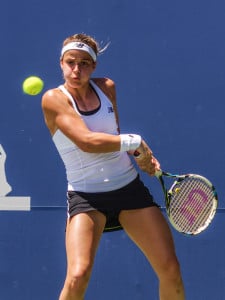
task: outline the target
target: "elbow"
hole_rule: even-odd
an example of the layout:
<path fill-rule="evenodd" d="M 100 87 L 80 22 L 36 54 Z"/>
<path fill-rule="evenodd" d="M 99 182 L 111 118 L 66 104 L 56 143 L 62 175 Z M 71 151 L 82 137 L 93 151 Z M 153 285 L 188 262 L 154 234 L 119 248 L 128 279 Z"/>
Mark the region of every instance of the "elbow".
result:
<path fill-rule="evenodd" d="M 87 142 L 85 143 L 86 142 L 82 143 L 79 145 L 79 148 L 84 152 L 91 153 L 95 153 L 97 152 L 93 146 L 92 144 L 91 146 L 91 144 Z"/>
<path fill-rule="evenodd" d="M 77 146 L 84 152 L 90 153 L 94 153 L 98 152 L 98 146 L 99 146 L 97 141 L 92 138 L 92 137 L 88 135 L 84 137 L 83 138 L 83 139 L 77 143 Z"/>

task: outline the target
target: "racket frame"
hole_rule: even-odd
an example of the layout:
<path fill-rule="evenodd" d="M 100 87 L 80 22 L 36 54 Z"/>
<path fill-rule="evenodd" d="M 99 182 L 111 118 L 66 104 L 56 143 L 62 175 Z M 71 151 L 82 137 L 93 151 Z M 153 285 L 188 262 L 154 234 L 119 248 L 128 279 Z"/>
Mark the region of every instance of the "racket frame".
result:
<path fill-rule="evenodd" d="M 198 234 L 207 228 L 213 219 L 215 215 L 218 205 L 218 196 L 215 188 L 213 184 L 206 178 L 200 175 L 196 174 L 187 174 L 179 175 L 173 174 L 159 170 L 155 173 L 155 175 L 158 179 L 161 185 L 163 192 L 164 196 L 167 215 L 170 222 L 175 229 L 180 232 L 187 235 L 196 235 Z M 204 225 L 200 227 L 196 230 L 193 232 L 185 232 L 181 231 L 171 217 L 170 208 L 171 196 L 172 198 L 174 188 L 186 178 L 192 178 L 196 178 L 203 181 L 212 189 L 213 197 L 213 201 L 211 210 L 208 218 L 204 224 Z M 176 179 L 173 183 L 169 189 L 166 188 L 163 176 L 171 178 L 176 178 Z"/>

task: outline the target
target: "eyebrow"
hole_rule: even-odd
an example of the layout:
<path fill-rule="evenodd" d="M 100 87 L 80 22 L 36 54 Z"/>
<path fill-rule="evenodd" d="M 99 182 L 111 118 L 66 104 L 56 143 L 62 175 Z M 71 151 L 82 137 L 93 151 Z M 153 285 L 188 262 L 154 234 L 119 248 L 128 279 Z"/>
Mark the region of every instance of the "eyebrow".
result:
<path fill-rule="evenodd" d="M 91 62 L 91 59 L 87 58 L 77 58 L 73 56 L 70 56 L 70 55 L 66 57 L 65 60 L 69 59 L 73 60 L 82 61 L 86 61 Z"/>

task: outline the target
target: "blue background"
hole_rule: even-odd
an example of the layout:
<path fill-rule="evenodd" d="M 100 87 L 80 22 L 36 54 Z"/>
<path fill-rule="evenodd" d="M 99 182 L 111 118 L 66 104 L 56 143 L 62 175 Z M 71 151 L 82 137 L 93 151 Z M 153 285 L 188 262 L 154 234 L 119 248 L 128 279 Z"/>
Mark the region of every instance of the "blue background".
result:
<path fill-rule="evenodd" d="M 116 82 L 121 127 L 122 131 L 140 133 L 151 146 L 163 169 L 176 173 L 189 172 L 203 174 L 215 184 L 220 199 L 218 212 L 213 222 L 205 232 L 195 238 L 188 238 L 173 231 L 177 252 L 182 268 L 188 300 L 225 300 L 225 284 L 224 200 L 225 132 L 224 104 L 225 94 L 225 2 L 221 0 L 170 0 L 128 0 L 85 0 L 79 1 L 73 0 L 59 1 L 24 0 L 18 1 L 2 0 L 0 14 L 1 38 L 1 75 L 0 143 L 7 154 L 6 172 L 12 191 L 9 196 L 31 196 L 31 212 L 0 212 L 0 300 L 53 300 L 58 298 L 65 276 L 65 261 L 64 236 L 66 213 L 66 183 L 63 165 L 55 149 L 43 120 L 41 109 L 41 95 L 33 97 L 23 94 L 21 87 L 23 80 L 30 75 L 40 76 L 45 82 L 44 90 L 58 86 L 62 81 L 59 59 L 62 42 L 66 37 L 79 32 L 84 32 L 93 36 L 104 45 L 110 41 L 110 48 L 100 56 L 95 76 L 108 76 Z M 157 299 L 157 282 L 153 271 L 137 248 L 129 240 L 121 231 L 103 235 L 85 300 Z M 147 186 L 151 189 L 159 203 L 163 205 L 163 197 L 157 180 L 141 174 Z"/>

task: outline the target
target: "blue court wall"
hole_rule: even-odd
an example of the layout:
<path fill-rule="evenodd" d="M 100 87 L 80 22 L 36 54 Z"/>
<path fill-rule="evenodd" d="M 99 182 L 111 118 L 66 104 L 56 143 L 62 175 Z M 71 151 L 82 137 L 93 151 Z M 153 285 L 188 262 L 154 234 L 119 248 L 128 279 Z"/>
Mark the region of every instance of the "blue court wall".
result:
<path fill-rule="evenodd" d="M 225 273 L 224 206 L 225 128 L 225 2 L 221 0 L 170 1 L 162 0 L 119 0 L 109 1 L 74 0 L 58 1 L 24 0 L 18 1 L 2 0 L 0 13 L 1 38 L 1 98 L 0 121 L 0 144 L 6 155 L 5 174 L 12 190 L 6 195 L 0 194 L 0 208 L 3 201 L 30 199 L 30 210 L 24 211 L 17 208 L 8 211 L 0 210 L 0 300 L 57 300 L 64 279 L 66 266 L 65 261 L 64 236 L 66 213 L 66 183 L 64 169 L 44 124 L 41 109 L 41 95 L 33 97 L 23 94 L 21 87 L 23 81 L 27 76 L 34 75 L 41 76 L 45 83 L 44 91 L 61 84 L 62 77 L 58 62 L 62 41 L 68 36 L 78 32 L 88 33 L 104 44 L 111 42 L 106 52 L 100 56 L 95 76 L 108 76 L 116 81 L 121 128 L 122 132 L 139 132 L 151 146 L 163 169 L 176 173 L 190 172 L 203 174 L 215 183 L 219 197 L 219 209 L 213 222 L 205 232 L 195 238 L 187 238 L 173 231 L 178 256 L 181 264 L 188 300 L 225 300 Z M 157 292 L 158 284 L 153 271 L 137 248 L 132 244 L 123 231 L 103 235 L 95 263 L 93 273 L 85 300 L 92 300 L 133 300 L 158 299 Z M 141 173 L 144 182 L 152 191 L 159 204 L 163 204 L 163 197 L 157 181 Z"/>

